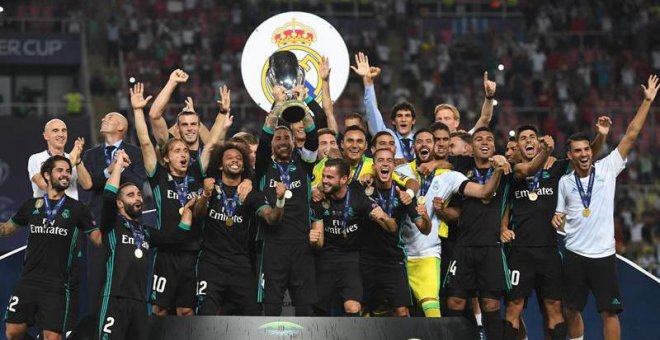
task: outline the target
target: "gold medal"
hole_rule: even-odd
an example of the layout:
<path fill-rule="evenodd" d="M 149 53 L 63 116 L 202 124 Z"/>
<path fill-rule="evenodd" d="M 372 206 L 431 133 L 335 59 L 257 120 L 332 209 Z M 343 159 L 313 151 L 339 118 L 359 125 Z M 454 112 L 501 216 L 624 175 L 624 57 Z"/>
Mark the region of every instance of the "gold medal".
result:
<path fill-rule="evenodd" d="M 425 196 L 419 196 L 417 199 L 418 206 L 419 205 L 424 205 L 426 200 L 425 201 Z"/>
<path fill-rule="evenodd" d="M 590 216 L 591 212 L 589 208 L 584 208 L 582 212 L 583 217 L 585 217 L 585 218 Z"/>
<path fill-rule="evenodd" d="M 134 256 L 139 259 L 143 257 L 143 251 L 139 248 L 137 248 L 134 252 Z"/>
<path fill-rule="evenodd" d="M 538 198 L 538 194 L 535 192 L 529 192 L 528 197 L 530 201 L 536 201 Z"/>
<path fill-rule="evenodd" d="M 347 233 L 345 228 L 343 228 L 341 233 L 343 237 L 343 238 L 347 238 Z"/>
<path fill-rule="evenodd" d="M 234 223 L 233 216 L 229 216 L 231 217 L 228 217 L 226 221 L 226 225 L 229 227 L 233 226 Z"/>
<path fill-rule="evenodd" d="M 36 200 L 35 203 L 34 207 L 37 209 L 41 208 L 43 206 L 44 202 L 45 201 L 41 198 L 40 198 Z"/>
<path fill-rule="evenodd" d="M 178 211 L 180 215 L 183 215 L 184 209 L 184 207 L 180 207 Z"/>

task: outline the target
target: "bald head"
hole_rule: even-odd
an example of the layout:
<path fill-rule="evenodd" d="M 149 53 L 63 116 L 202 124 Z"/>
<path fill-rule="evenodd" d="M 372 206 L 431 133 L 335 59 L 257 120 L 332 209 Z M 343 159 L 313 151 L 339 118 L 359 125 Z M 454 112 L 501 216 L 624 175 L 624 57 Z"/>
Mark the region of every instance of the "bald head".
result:
<path fill-rule="evenodd" d="M 58 119 L 52 119 L 45 124 L 44 129 L 43 135 L 44 139 L 47 143 L 49 150 L 53 151 L 55 150 L 59 155 L 59 151 L 62 151 L 67 142 L 68 134 L 66 124 L 62 120 Z"/>
<path fill-rule="evenodd" d="M 122 139 L 125 134 L 126 134 L 128 126 L 128 120 L 124 116 L 119 113 L 115 112 L 111 112 L 106 114 L 102 120 L 100 132 L 106 136 L 112 136 L 116 138 Z"/>
<path fill-rule="evenodd" d="M 54 126 L 62 126 L 65 128 L 66 128 L 66 124 L 60 119 L 54 118 L 56 119 L 52 119 L 47 122 L 44 127 L 44 132 L 48 131 L 49 129 L 50 128 Z"/>

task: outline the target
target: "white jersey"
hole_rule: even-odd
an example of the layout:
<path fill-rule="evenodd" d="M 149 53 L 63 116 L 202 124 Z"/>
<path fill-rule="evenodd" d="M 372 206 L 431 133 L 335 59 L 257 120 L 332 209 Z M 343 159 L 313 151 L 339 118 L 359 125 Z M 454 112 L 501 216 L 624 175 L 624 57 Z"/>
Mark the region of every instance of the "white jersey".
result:
<path fill-rule="evenodd" d="M 594 163 L 595 171 L 595 176 L 589 208 L 591 212 L 587 218 L 582 215 L 584 207 L 575 180 L 574 170 L 560 179 L 556 213 L 566 213 L 566 221 L 564 229 L 566 233 L 565 245 L 568 250 L 582 256 L 593 258 L 601 258 L 615 254 L 614 223 L 613 213 L 616 184 L 616 177 L 625 168 L 626 160 L 622 159 L 618 149 L 614 149 L 608 156 Z M 589 176 L 580 179 L 584 191 L 588 188 Z"/>
<path fill-rule="evenodd" d="M 433 179 L 430 186 L 425 195 L 425 205 L 427 212 L 431 218 L 432 228 L 428 235 L 422 234 L 414 223 L 407 216 L 402 226 L 402 235 L 404 242 L 407 258 L 440 257 L 441 251 L 440 239 L 438 235 L 441 222 L 440 218 L 433 213 L 433 197 L 440 197 L 447 202 L 453 194 L 457 194 L 462 183 L 469 180 L 462 173 L 454 171 L 447 171 L 439 175 L 436 175 Z M 397 167 L 396 171 L 400 174 L 413 178 L 417 177 L 410 164 L 405 164 Z"/>
<path fill-rule="evenodd" d="M 47 193 L 41 189 L 31 180 L 35 175 L 40 173 L 41 167 L 42 165 L 50 156 L 47 150 L 31 155 L 28 162 L 28 166 L 29 180 L 32 186 L 33 193 L 33 197 L 42 197 Z M 68 196 L 77 200 L 78 200 L 77 173 L 75 166 L 73 164 L 72 174 L 69 188 L 65 192 Z M 69 159 L 69 154 L 65 153 L 64 156 Z"/>

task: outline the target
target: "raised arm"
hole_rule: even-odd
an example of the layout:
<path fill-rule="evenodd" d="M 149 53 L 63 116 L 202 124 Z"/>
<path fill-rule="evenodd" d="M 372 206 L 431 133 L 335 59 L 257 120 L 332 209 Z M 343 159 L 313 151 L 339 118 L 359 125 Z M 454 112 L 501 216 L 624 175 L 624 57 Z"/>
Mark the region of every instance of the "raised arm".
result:
<path fill-rule="evenodd" d="M 370 66 L 368 58 L 364 53 L 359 52 L 355 57 L 356 66 L 351 66 L 354 72 L 362 78 L 365 87 L 364 100 L 366 115 L 369 131 L 373 136 L 379 132 L 387 129 L 377 105 L 377 101 L 373 84 L 373 79 L 379 75 L 381 71 L 380 68 Z"/>
<path fill-rule="evenodd" d="M 554 149 L 554 141 L 552 137 L 546 135 L 541 138 L 540 143 L 541 149 L 539 153 L 529 162 L 524 162 L 516 164 L 514 168 L 514 174 L 516 178 L 525 178 L 529 176 L 532 176 L 544 166 L 548 158 L 552 153 Z"/>
<path fill-rule="evenodd" d="M 488 80 L 488 74 L 485 70 L 483 77 L 483 83 L 484 87 L 485 95 L 484 101 L 482 105 L 481 114 L 473 129 L 475 130 L 481 127 L 488 127 L 493 115 L 494 97 L 496 90 L 496 82 Z"/>
<path fill-rule="evenodd" d="M 335 117 L 334 112 L 333 104 L 330 91 L 330 75 L 331 69 L 329 63 L 329 59 L 323 55 L 320 67 L 320 75 L 322 82 L 322 104 L 326 117 L 327 124 L 327 128 L 328 128 L 336 132 L 338 131 L 338 125 Z"/>
<path fill-rule="evenodd" d="M 183 70 L 177 69 L 170 74 L 168 81 L 154 101 L 149 112 L 149 116 L 151 121 L 152 129 L 155 138 L 158 145 L 162 145 L 166 143 L 168 139 L 168 129 L 166 121 L 162 116 L 174 90 L 178 84 L 186 82 L 189 76 Z"/>
<path fill-rule="evenodd" d="M 145 119 L 143 109 L 152 97 L 150 96 L 145 99 L 143 96 L 144 86 L 142 83 L 136 83 L 130 90 L 132 109 L 133 107 L 135 126 L 137 135 L 142 153 L 144 166 L 147 173 L 152 174 L 157 164 L 157 156 L 148 133 L 148 128 Z"/>
<path fill-rule="evenodd" d="M 69 154 L 70 161 L 75 168 L 77 173 L 77 181 L 80 186 L 85 190 L 90 190 L 92 187 L 92 178 L 90 174 L 87 170 L 82 160 L 82 154 L 85 142 L 84 138 L 80 137 L 75 140 L 74 146 L 72 150 Z"/>
<path fill-rule="evenodd" d="M 209 201 L 213 193 L 215 186 L 215 178 L 208 177 L 203 180 L 203 189 L 202 193 L 196 201 L 192 209 L 193 213 L 193 217 L 197 218 L 201 218 L 206 214 L 208 206 Z"/>
<path fill-rule="evenodd" d="M 502 160 L 502 158 L 496 158 L 494 157 L 492 161 L 493 165 L 495 166 L 495 170 L 489 180 L 483 185 L 473 182 L 467 182 L 463 190 L 463 194 L 464 196 L 482 199 L 488 199 L 492 197 L 495 193 L 499 185 L 502 176 L 504 172 L 505 164 L 506 160 Z"/>
<path fill-rule="evenodd" d="M 314 164 L 316 162 L 319 143 L 318 140 L 318 134 L 317 129 L 311 116 L 308 113 L 303 120 L 304 127 L 306 134 L 305 144 L 301 153 L 301 157 L 305 162 Z"/>
<path fill-rule="evenodd" d="M 594 157 L 599 156 L 606 142 L 607 135 L 609 134 L 609 130 L 612 124 L 612 122 L 610 118 L 606 116 L 602 116 L 598 118 L 596 125 L 597 133 L 595 139 L 591 143 L 592 152 Z"/>
<path fill-rule="evenodd" d="M 278 225 L 281 221 L 283 214 L 285 202 L 284 196 L 286 191 L 285 185 L 281 182 L 277 182 L 276 187 L 276 195 L 277 199 L 275 207 L 265 205 L 257 211 L 257 215 L 266 221 L 267 224 L 272 225 Z"/>
<path fill-rule="evenodd" d="M 233 123 L 233 117 L 230 112 L 231 108 L 230 90 L 229 90 L 226 85 L 219 89 L 220 95 L 220 99 L 218 102 L 219 108 L 219 112 L 216 117 L 215 121 L 209 134 L 208 139 L 200 157 L 201 164 L 203 172 L 206 172 L 210 158 L 211 153 L 215 144 L 226 139 L 226 133 Z"/>
<path fill-rule="evenodd" d="M 109 178 L 107 179 L 103 193 L 103 203 L 101 213 L 101 219 L 99 229 L 105 234 L 113 228 L 117 215 L 117 207 L 116 200 L 122 172 L 130 163 L 130 159 L 124 150 L 121 149 L 116 152 L 115 157 L 116 161 L 112 164 L 113 168 Z"/>
<path fill-rule="evenodd" d="M 651 105 L 654 100 L 660 86 L 658 78 L 656 75 L 651 75 L 648 79 L 647 86 L 641 85 L 642 86 L 645 97 L 637 112 L 628 127 L 625 134 L 619 143 L 617 149 L 623 159 L 625 159 L 634 145 L 643 126 L 648 114 Z"/>

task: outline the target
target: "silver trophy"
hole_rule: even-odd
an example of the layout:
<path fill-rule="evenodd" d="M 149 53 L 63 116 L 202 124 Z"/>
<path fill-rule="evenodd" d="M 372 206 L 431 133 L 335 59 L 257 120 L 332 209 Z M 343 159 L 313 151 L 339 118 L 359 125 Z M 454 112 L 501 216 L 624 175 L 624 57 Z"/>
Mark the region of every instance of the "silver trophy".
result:
<path fill-rule="evenodd" d="M 296 94 L 292 91 L 295 86 L 304 84 L 305 78 L 305 71 L 299 64 L 297 58 L 293 52 L 287 51 L 279 51 L 272 54 L 269 60 L 269 66 L 266 76 L 269 85 L 272 89 L 277 85 L 283 86 L 286 90 L 286 101 L 279 114 L 280 118 L 290 123 L 301 121 L 304 117 L 306 113 L 306 104 L 302 101 L 296 100 Z"/>

